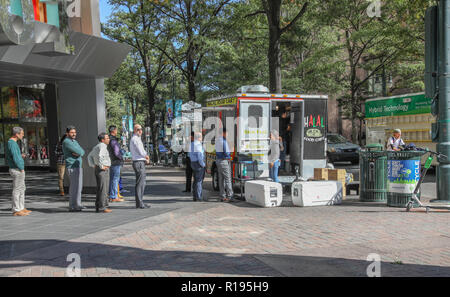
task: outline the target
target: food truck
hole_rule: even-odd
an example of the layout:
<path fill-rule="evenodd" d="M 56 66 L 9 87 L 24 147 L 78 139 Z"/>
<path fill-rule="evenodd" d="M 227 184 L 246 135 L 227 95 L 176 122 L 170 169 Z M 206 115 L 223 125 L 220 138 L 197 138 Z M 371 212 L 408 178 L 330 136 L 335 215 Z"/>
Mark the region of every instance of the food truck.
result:
<path fill-rule="evenodd" d="M 287 110 L 289 114 L 290 135 L 288 141 L 289 150 L 286 159 L 286 169 L 291 174 L 306 178 L 313 177 L 314 167 L 326 167 L 327 102 L 328 96 L 320 95 L 285 94 L 271 94 L 265 86 L 247 86 L 240 88 L 236 94 L 207 100 L 206 107 L 202 108 L 204 140 L 206 147 L 206 172 L 212 176 L 214 190 L 218 190 L 218 177 L 216 163 L 215 138 L 222 127 L 226 127 L 228 134 L 227 140 L 232 151 L 232 166 L 233 178 L 249 177 L 264 178 L 269 177 L 269 169 L 268 160 L 270 140 L 270 130 L 280 130 L 280 110 Z"/>
<path fill-rule="evenodd" d="M 388 139 L 392 134 L 394 129 L 402 129 L 402 137 L 406 144 L 413 143 L 418 147 L 430 149 L 432 151 L 436 151 L 436 143 L 433 143 L 431 130 L 432 124 L 436 122 L 435 118 L 431 113 L 431 106 L 432 100 L 425 97 L 425 93 L 416 93 L 397 96 L 376 98 L 367 100 L 365 104 L 366 144 L 377 143 L 386 145 Z M 433 165 L 438 164 L 435 160 Z"/>

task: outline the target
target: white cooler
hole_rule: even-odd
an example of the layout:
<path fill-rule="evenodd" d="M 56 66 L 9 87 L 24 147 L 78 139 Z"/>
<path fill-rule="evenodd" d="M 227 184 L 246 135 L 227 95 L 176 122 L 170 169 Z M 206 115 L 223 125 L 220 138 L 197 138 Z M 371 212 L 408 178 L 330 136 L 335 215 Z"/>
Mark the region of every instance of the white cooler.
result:
<path fill-rule="evenodd" d="M 341 204 L 343 197 L 343 187 L 341 182 L 337 181 L 307 181 L 305 182 L 294 182 L 291 189 L 292 201 L 295 206 L 323 206 Z"/>
<path fill-rule="evenodd" d="M 281 205 L 282 201 L 282 184 L 268 181 L 247 181 L 245 184 L 245 198 L 247 202 L 256 205 L 263 207 L 276 207 Z"/>

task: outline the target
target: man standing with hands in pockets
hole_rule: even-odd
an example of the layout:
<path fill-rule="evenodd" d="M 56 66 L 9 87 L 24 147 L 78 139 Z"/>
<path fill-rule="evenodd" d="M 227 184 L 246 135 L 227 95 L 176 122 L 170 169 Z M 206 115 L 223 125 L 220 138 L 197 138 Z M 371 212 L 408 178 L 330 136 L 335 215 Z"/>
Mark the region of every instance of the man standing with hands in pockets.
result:
<path fill-rule="evenodd" d="M 110 142 L 109 135 L 105 133 L 101 133 L 98 137 L 99 143 L 93 149 L 88 156 L 88 162 L 91 167 L 95 167 L 95 173 L 97 185 L 96 197 L 96 201 L 95 205 L 97 214 L 100 212 L 105 213 L 109 213 L 112 211 L 107 208 L 108 204 L 109 175 L 109 169 L 111 166 L 111 162 L 108 150 L 108 146 Z"/>
<path fill-rule="evenodd" d="M 12 130 L 12 136 L 9 140 L 6 149 L 6 160 L 9 167 L 9 172 L 13 180 L 12 202 L 12 206 L 13 216 L 27 216 L 32 212 L 24 208 L 25 200 L 25 182 L 24 159 L 26 155 L 21 153 L 20 147 L 17 143 L 18 140 L 22 140 L 24 136 L 24 130 L 20 127 L 14 127 Z"/>
<path fill-rule="evenodd" d="M 146 152 L 141 138 L 143 131 L 141 125 L 137 124 L 134 127 L 134 131 L 133 136 L 130 141 L 130 151 L 132 156 L 133 166 L 136 176 L 135 196 L 136 202 L 136 208 L 145 209 L 151 207 L 143 203 L 143 198 L 145 190 L 146 182 L 146 170 L 145 165 L 150 163 L 150 159 Z"/>

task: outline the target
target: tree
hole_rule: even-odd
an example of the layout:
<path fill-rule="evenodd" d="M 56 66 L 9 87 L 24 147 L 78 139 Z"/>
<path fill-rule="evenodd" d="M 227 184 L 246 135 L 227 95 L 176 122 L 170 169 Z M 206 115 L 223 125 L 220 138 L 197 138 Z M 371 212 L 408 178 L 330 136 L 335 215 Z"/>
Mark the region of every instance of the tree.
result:
<path fill-rule="evenodd" d="M 194 0 L 162 1 L 154 0 L 153 5 L 160 13 L 162 17 L 161 22 L 162 26 L 161 29 L 170 39 L 170 44 L 167 48 L 162 46 L 156 40 L 152 44 L 172 62 L 182 73 L 187 83 L 188 89 L 189 100 L 196 101 L 196 92 L 198 85 L 196 79 L 205 56 L 214 46 L 214 41 L 220 38 L 224 22 L 227 14 L 226 9 L 231 0 Z"/>
<path fill-rule="evenodd" d="M 112 77 L 106 81 L 106 86 L 108 90 L 120 93 L 122 95 L 121 99 L 127 101 L 130 108 L 131 113 L 134 123 L 137 119 L 137 115 L 143 112 L 143 107 L 147 105 L 145 101 L 146 97 L 144 83 L 143 79 L 144 75 L 142 72 L 142 66 L 136 53 L 131 53 L 122 64 Z"/>
<path fill-rule="evenodd" d="M 325 24 L 337 30 L 342 36 L 341 43 L 346 62 L 347 71 L 339 78 L 349 89 L 339 100 L 345 114 L 352 122 L 352 140 L 355 142 L 359 140 L 358 133 L 358 126 L 364 115 L 361 108 L 369 80 L 387 68 L 400 63 L 411 57 L 411 53 L 417 52 L 416 34 L 411 34 L 411 30 L 405 20 L 396 11 L 406 11 L 409 1 L 398 0 L 386 2 L 382 9 L 382 17 L 372 17 L 367 14 L 370 2 L 359 0 L 330 0 L 323 3 L 323 11 L 322 16 Z M 426 2 L 421 0 L 422 4 Z"/>
<path fill-rule="evenodd" d="M 293 27 L 296 22 L 305 14 L 308 6 L 308 1 L 302 1 L 303 4 L 299 12 L 289 21 L 282 20 L 282 8 L 283 0 L 261 0 L 261 9 L 248 15 L 249 17 L 259 14 L 265 14 L 267 19 L 269 35 L 269 44 L 267 58 L 268 56 L 269 76 L 269 88 L 271 92 L 280 93 L 282 92 L 281 74 L 281 36 Z M 294 1 L 289 1 L 290 8 L 301 5 Z M 289 16 L 289 12 L 283 14 Z M 282 26 L 283 21 L 286 25 Z"/>
<path fill-rule="evenodd" d="M 154 146 L 154 155 L 158 154 L 157 148 L 158 132 L 155 125 L 155 113 L 156 91 L 157 87 L 170 70 L 170 63 L 162 52 L 156 49 L 154 45 L 157 44 L 159 49 L 166 50 L 170 43 L 166 35 L 163 34 L 160 25 L 161 13 L 148 0 L 109 0 L 110 4 L 115 6 L 116 10 L 103 28 L 103 33 L 112 39 L 130 45 L 134 50 L 139 58 L 139 62 L 142 66 L 143 72 L 143 79 L 147 95 L 148 103 L 148 111 L 152 133 L 152 139 Z"/>

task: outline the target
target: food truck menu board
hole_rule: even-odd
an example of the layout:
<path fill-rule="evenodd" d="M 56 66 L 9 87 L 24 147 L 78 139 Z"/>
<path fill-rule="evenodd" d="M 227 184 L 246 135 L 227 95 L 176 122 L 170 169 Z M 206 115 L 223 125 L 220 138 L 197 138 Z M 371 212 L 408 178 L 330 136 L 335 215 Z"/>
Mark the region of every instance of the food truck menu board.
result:
<path fill-rule="evenodd" d="M 304 130 L 304 160 L 318 160 L 326 158 L 327 125 L 327 100 L 315 99 L 305 99 Z"/>

